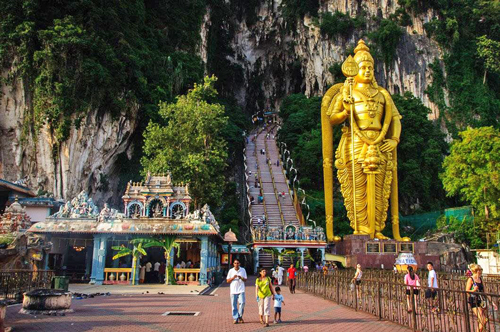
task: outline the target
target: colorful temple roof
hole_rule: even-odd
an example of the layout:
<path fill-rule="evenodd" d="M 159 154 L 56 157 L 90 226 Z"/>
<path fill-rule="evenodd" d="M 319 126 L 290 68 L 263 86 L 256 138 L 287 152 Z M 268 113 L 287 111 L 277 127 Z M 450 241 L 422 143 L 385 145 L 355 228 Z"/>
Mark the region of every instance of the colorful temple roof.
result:
<path fill-rule="evenodd" d="M 60 207 L 59 211 L 49 217 L 43 222 L 38 222 L 27 230 L 34 233 L 98 233 L 121 234 L 166 234 L 189 235 L 220 235 L 220 228 L 212 213 L 207 205 L 190 213 L 189 206 L 191 200 L 187 184 L 173 185 L 169 174 L 158 176 L 148 175 L 146 181 L 138 183 L 129 182 L 125 193 L 123 197 L 124 209 L 123 213 L 111 208 L 106 203 L 100 211 L 91 198 L 83 191 Z"/>
<path fill-rule="evenodd" d="M 113 219 L 102 222 L 97 220 L 82 220 L 84 219 L 69 220 L 47 219 L 46 221 L 37 223 L 27 231 L 37 233 L 89 233 L 130 234 L 165 234 L 188 235 L 215 235 L 219 234 L 218 230 L 213 225 L 201 220 L 177 220 L 149 219 L 144 220 L 127 218 L 128 219 Z"/>

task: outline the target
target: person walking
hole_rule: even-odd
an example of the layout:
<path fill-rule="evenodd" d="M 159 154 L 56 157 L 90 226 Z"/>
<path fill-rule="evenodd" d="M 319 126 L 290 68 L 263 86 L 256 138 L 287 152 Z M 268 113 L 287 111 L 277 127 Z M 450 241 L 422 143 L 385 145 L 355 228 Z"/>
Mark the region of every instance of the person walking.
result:
<path fill-rule="evenodd" d="M 436 272 L 433 267 L 433 263 L 429 261 L 427 264 L 427 268 L 429 272 L 428 275 L 428 289 L 426 289 L 425 293 L 425 297 L 429 302 L 430 307 L 432 312 L 439 312 L 439 309 L 437 305 L 437 295 L 438 281 Z"/>
<path fill-rule="evenodd" d="M 152 281 L 155 280 L 158 282 L 160 282 L 159 280 L 160 278 L 159 273 L 160 265 L 161 265 L 158 261 L 154 263 L 154 271 Z"/>
<path fill-rule="evenodd" d="M 140 271 L 139 276 L 139 283 L 142 284 L 145 282 L 146 270 L 146 269 L 145 265 L 139 266 Z"/>
<path fill-rule="evenodd" d="M 278 278 L 278 285 L 280 286 L 282 285 L 284 272 L 285 269 L 278 264 L 277 267 L 278 274 L 277 272 Z"/>
<path fill-rule="evenodd" d="M 260 321 L 265 327 L 269 327 L 269 319 L 270 313 L 271 299 L 274 299 L 275 293 L 270 279 L 267 275 L 266 269 L 260 268 L 259 276 L 256 280 L 256 286 L 255 290 L 257 302 L 258 302 Z"/>
<path fill-rule="evenodd" d="M 414 287 L 420 287 L 420 280 L 417 274 L 415 274 L 412 266 L 409 266 L 407 270 L 409 272 L 405 275 L 404 282 L 407 287 L 406 292 L 407 298 L 408 312 L 410 313 L 412 312 L 411 299 L 411 289 L 413 289 L 414 299 L 414 306 L 416 309 L 416 300 L 415 295 L 416 297 L 419 293 L 419 289 Z"/>
<path fill-rule="evenodd" d="M 484 292 L 484 285 L 482 277 L 482 266 L 475 264 L 471 264 L 469 268 L 473 275 L 467 279 L 466 292 L 470 293 L 468 300 L 468 302 L 474 314 L 477 318 L 478 326 L 477 332 L 482 332 L 485 328 L 488 321 L 487 314 L 487 299 L 484 295 L 476 294 Z M 491 301 L 494 310 L 498 310 L 496 304 L 492 301 Z"/>
<path fill-rule="evenodd" d="M 293 264 L 291 264 L 289 269 L 287 270 L 288 274 L 288 278 L 289 284 L 290 293 L 293 294 L 295 293 L 296 279 L 296 275 L 295 277 L 296 270 Z"/>
<path fill-rule="evenodd" d="M 271 277 L 273 285 L 277 284 L 278 282 L 278 268 L 274 268 L 276 269 L 272 269 L 272 279 Z"/>
<path fill-rule="evenodd" d="M 281 320 L 282 304 L 285 305 L 283 295 L 281 295 L 281 291 L 280 287 L 276 287 L 275 289 L 274 304 L 275 315 L 274 316 L 274 324 L 281 323 L 283 322 Z"/>
<path fill-rule="evenodd" d="M 355 284 L 355 288 L 357 291 L 358 295 L 358 299 L 362 298 L 361 297 L 361 290 L 359 289 L 360 283 L 361 285 L 361 280 L 363 273 L 360 264 L 357 264 L 355 274 L 352 280 L 352 283 Z"/>
<path fill-rule="evenodd" d="M 150 283 L 152 279 L 152 267 L 153 267 L 151 262 L 149 261 L 148 261 L 145 266 L 146 272 L 145 283 Z"/>
<path fill-rule="evenodd" d="M 246 270 L 242 267 L 240 267 L 240 262 L 236 258 L 233 262 L 233 268 L 229 270 L 226 280 L 226 282 L 230 284 L 230 295 L 231 299 L 232 311 L 233 324 L 244 323 L 243 317 L 245 304 L 245 282 L 247 279 L 247 275 Z M 239 309 L 237 308 L 239 303 Z"/>

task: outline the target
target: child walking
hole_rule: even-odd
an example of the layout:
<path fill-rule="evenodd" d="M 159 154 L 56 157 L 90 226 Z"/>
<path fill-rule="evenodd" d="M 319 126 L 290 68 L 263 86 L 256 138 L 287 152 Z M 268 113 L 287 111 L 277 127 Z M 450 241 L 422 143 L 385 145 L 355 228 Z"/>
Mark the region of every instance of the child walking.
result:
<path fill-rule="evenodd" d="M 281 295 L 281 291 L 280 287 L 276 287 L 275 289 L 274 304 L 275 315 L 274 316 L 274 324 L 281 323 L 282 323 L 281 318 L 281 305 L 286 303 L 284 301 L 283 295 Z"/>

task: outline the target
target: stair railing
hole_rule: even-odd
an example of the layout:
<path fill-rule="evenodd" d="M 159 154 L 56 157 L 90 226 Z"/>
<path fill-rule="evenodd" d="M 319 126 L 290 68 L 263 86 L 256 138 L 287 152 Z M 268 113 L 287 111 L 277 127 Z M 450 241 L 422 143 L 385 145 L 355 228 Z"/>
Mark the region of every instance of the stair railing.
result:
<path fill-rule="evenodd" d="M 272 168 L 272 163 L 268 162 L 272 159 L 270 159 L 269 151 L 267 143 L 267 138 L 264 139 L 266 154 L 266 162 L 269 169 L 272 181 L 274 192 L 276 198 L 282 224 L 284 226 L 285 226 L 285 222 L 283 213 L 276 185 Z M 273 127 L 272 126 L 271 131 L 275 128 Z"/>

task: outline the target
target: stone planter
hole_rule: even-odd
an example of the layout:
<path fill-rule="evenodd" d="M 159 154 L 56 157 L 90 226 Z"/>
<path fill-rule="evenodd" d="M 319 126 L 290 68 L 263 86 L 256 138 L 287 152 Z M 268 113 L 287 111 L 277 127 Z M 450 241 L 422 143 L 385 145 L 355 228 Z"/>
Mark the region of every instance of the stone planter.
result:
<path fill-rule="evenodd" d="M 74 311 L 70 309 L 71 303 L 71 293 L 66 291 L 50 289 L 38 289 L 24 294 L 23 307 L 19 313 L 36 314 L 54 314 L 72 312 Z"/>

